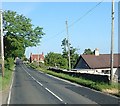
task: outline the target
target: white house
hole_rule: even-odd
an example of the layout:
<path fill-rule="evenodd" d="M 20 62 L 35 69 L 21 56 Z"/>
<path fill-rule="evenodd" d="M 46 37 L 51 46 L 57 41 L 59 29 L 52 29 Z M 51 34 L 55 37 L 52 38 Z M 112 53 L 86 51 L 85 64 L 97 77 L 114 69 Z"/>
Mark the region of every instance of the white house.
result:
<path fill-rule="evenodd" d="M 110 75 L 110 54 L 99 54 L 99 52 L 97 48 L 95 51 L 95 54 L 91 55 L 80 55 L 80 56 L 74 68 L 76 70 L 79 72 L 84 73 L 96 74 L 100 74 L 104 75 L 105 74 Z M 116 76 L 116 75 L 119 76 L 118 73 L 119 75 L 120 60 L 120 54 L 114 54 L 114 60 L 113 71 L 113 75 Z"/>

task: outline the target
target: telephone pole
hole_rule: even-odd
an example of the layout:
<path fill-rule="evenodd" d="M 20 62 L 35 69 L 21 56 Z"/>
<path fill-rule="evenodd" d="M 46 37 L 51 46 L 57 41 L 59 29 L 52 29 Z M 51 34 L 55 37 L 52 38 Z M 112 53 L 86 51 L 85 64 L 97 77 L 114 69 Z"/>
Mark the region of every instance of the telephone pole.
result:
<path fill-rule="evenodd" d="M 68 59 L 69 71 L 71 70 L 71 66 L 70 53 L 70 46 L 69 39 L 68 28 L 68 24 L 66 20 L 66 27 L 67 33 L 67 37 L 68 43 L 67 41 L 68 53 Z"/>
<path fill-rule="evenodd" d="M 2 64 L 1 62 L 2 66 L 2 77 L 4 77 L 4 50 L 3 37 L 3 23 L 2 10 L 0 10 L 0 23 L 1 23 L 0 27 L 1 37 L 0 42 L 1 40 L 1 57 L 2 61 L 1 59 Z"/>
<path fill-rule="evenodd" d="M 113 81 L 113 75 L 114 77 L 113 73 L 114 59 L 113 49 L 114 47 L 114 0 L 112 0 L 112 17 L 111 30 L 111 59 L 110 64 L 111 68 L 110 75 L 110 82 L 112 85 Z"/>

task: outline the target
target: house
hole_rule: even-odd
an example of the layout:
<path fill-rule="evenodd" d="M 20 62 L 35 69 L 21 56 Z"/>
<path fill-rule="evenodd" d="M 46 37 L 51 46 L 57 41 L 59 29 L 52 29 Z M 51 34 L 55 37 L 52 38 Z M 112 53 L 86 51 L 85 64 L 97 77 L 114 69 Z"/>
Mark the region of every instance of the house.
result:
<path fill-rule="evenodd" d="M 99 54 L 99 50 L 97 49 L 95 49 L 95 51 L 93 55 L 80 55 L 80 56 L 77 62 L 74 67 L 74 70 L 78 70 L 76 71 L 83 73 L 98 74 L 102 74 L 102 75 L 106 74 L 110 75 L 110 69 L 111 71 L 110 64 L 110 59 L 111 61 L 110 56 L 110 54 Z M 114 54 L 113 58 L 114 56 L 113 71 L 113 75 L 117 75 L 117 77 L 119 73 L 120 74 L 119 72 L 118 74 L 118 70 L 120 66 L 120 54 Z"/>
<path fill-rule="evenodd" d="M 44 55 L 42 51 L 42 54 L 32 54 L 31 52 L 30 57 L 30 61 L 31 63 L 35 61 L 35 62 L 39 62 L 44 63 Z"/>

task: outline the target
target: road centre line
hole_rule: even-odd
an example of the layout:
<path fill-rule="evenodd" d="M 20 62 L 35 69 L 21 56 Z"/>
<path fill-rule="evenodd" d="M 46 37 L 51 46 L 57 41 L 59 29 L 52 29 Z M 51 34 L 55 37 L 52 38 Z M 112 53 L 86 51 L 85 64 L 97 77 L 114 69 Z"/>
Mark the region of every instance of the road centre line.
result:
<path fill-rule="evenodd" d="M 31 76 L 33 80 L 37 81 L 36 80 L 33 76 Z"/>
<path fill-rule="evenodd" d="M 55 97 L 62 102 L 63 102 L 63 100 L 50 90 L 42 85 L 38 80 L 37 80 L 27 71 L 26 70 L 24 67 L 22 67 L 27 74 L 33 79 L 41 86 L 45 89 Z M 66 104 L 65 102 L 64 104 Z"/>
<path fill-rule="evenodd" d="M 101 94 L 105 94 L 104 92 L 99 91 L 92 89 L 88 87 L 83 86 L 76 83 L 71 82 L 61 78 L 53 76 L 53 75 L 46 74 L 47 76 L 60 80 L 68 83 L 73 85 L 77 87 L 82 87 L 90 90 Z M 119 98 L 113 95 L 109 94 L 105 93 L 107 94 L 106 95 L 113 97 L 117 99 L 119 99 Z"/>
<path fill-rule="evenodd" d="M 47 91 L 53 95 L 62 102 L 63 102 L 63 100 L 50 90 L 47 88 L 45 88 Z"/>
<path fill-rule="evenodd" d="M 39 85 L 43 86 L 40 82 L 36 80 L 36 81 Z"/>
<path fill-rule="evenodd" d="M 83 86 L 76 83 L 71 82 L 67 80 L 57 77 L 54 76 L 49 74 L 44 73 L 44 72 L 39 71 L 37 72 L 42 73 L 50 77 L 60 80 L 73 85 L 77 87 L 82 87 L 90 90 L 101 94 L 105 94 L 104 92 L 99 91 L 92 89 L 88 87 Z M 120 99 L 118 97 L 110 94 L 105 93 L 107 94 L 106 95 L 113 97 L 117 99 Z"/>

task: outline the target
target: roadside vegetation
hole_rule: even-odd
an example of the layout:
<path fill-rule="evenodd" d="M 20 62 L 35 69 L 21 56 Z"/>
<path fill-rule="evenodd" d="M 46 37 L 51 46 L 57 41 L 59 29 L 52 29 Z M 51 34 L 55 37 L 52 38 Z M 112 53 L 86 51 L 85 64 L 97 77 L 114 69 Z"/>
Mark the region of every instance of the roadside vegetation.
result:
<path fill-rule="evenodd" d="M 0 76 L 0 92 L 2 89 L 2 76 Z"/>
<path fill-rule="evenodd" d="M 4 75 L 3 79 L 1 75 L 0 78 L 0 91 L 3 90 L 5 90 L 9 88 L 12 77 L 12 73 L 14 69 L 15 65 L 14 64 L 14 59 L 12 58 L 7 58 L 9 59 L 5 60 L 5 67 L 4 71 Z"/>
<path fill-rule="evenodd" d="M 43 32 L 43 28 L 39 26 L 34 26 L 31 22 L 32 20 L 28 18 L 23 15 L 19 14 L 16 13 L 18 12 L 8 10 L 7 11 L 3 11 L 3 31 L 5 31 L 4 38 L 3 37 L 4 45 L 4 55 L 5 59 L 4 63 L 5 65 L 4 72 L 4 77 L 2 78 L 1 74 L 0 77 L 0 90 L 4 90 L 8 88 L 10 84 L 12 76 L 12 73 L 15 66 L 14 61 L 16 57 L 23 58 L 25 58 L 25 56 L 24 56 L 26 48 L 29 47 L 35 46 L 39 44 L 40 44 L 41 39 L 45 33 Z"/>
<path fill-rule="evenodd" d="M 10 84 L 12 77 L 12 73 L 15 67 L 14 60 L 13 58 L 7 58 L 5 62 L 5 73 L 4 77 L 2 81 L 2 88 L 3 90 L 9 87 L 10 85 Z"/>
<path fill-rule="evenodd" d="M 43 65 L 43 64 L 38 67 L 38 66 L 33 63 L 28 63 L 28 67 L 29 66 L 35 69 L 51 75 L 64 79 L 78 84 L 88 87 L 93 89 L 107 93 L 112 94 L 116 96 L 120 97 L 120 92 L 118 88 L 120 88 L 120 84 L 115 83 L 111 85 L 103 82 L 99 83 L 101 82 L 95 82 L 90 80 L 86 80 L 86 79 L 80 77 L 78 78 L 79 77 L 74 77 L 66 74 L 54 72 L 50 70 L 47 70 L 47 67 Z"/>

